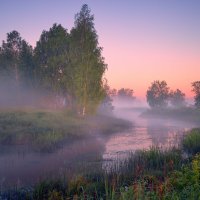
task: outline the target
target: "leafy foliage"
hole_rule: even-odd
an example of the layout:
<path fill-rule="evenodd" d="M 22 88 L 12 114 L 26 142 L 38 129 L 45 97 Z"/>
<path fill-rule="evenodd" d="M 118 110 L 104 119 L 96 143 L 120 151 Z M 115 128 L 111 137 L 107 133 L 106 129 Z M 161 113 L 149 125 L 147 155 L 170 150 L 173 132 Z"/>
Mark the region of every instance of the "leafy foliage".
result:
<path fill-rule="evenodd" d="M 68 35 L 67 30 L 66 30 L 60 25 L 54 24 L 52 28 L 51 27 L 49 31 L 43 31 L 43 32 L 40 37 L 40 39 L 37 43 L 35 50 L 34 48 L 35 59 L 37 66 L 38 84 L 50 92 L 53 92 L 58 94 L 62 92 L 63 89 L 66 93 L 67 89 L 68 84 L 64 81 L 66 80 L 65 76 L 69 75 L 68 71 L 69 61 L 68 51 L 69 47 Z"/>
<path fill-rule="evenodd" d="M 75 17 L 75 27 L 71 30 L 70 37 L 70 52 L 71 64 L 74 71 L 74 77 L 73 88 L 75 99 L 79 107 L 79 114 L 84 115 L 88 112 L 92 112 L 104 97 L 104 93 L 102 77 L 105 71 L 107 66 L 104 62 L 104 58 L 101 55 L 102 48 L 98 46 L 98 37 L 96 31 L 94 27 L 94 16 L 90 14 L 90 10 L 87 5 L 83 5 L 81 10 Z"/>

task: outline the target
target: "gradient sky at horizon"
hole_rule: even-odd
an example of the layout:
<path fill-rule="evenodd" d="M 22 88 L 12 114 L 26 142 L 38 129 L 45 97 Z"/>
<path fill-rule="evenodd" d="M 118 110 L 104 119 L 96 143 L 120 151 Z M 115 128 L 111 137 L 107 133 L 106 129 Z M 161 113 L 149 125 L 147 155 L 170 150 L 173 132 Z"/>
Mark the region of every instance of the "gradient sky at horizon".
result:
<path fill-rule="evenodd" d="M 189 97 L 193 96 L 191 89 L 191 81 L 200 80 L 200 0 L 108 0 L 48 0 L 36 0 L 32 1 L 22 0 L 15 1 L 11 0 L 0 0 L 0 11 L 0 41 L 5 40 L 7 33 L 13 30 L 17 30 L 25 40 L 34 46 L 39 38 L 42 31 L 47 30 L 55 23 L 61 24 L 70 31 L 74 21 L 74 16 L 80 9 L 83 4 L 87 3 L 95 17 L 95 27 L 99 36 L 99 42 L 103 49 L 103 55 L 108 66 L 108 70 L 106 73 L 106 77 L 110 86 L 118 89 L 122 87 L 126 87 L 131 88 L 135 91 L 135 95 L 139 97 L 145 97 L 146 91 L 151 82 L 155 80 L 166 80 L 169 86 L 173 89 L 179 88 Z"/>

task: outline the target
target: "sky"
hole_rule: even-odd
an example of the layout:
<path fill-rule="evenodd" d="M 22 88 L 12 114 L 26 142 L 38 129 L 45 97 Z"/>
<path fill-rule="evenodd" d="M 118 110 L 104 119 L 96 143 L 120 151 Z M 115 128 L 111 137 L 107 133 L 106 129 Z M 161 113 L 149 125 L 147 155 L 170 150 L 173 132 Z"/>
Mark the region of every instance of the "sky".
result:
<path fill-rule="evenodd" d="M 90 7 L 91 11 L 95 18 L 95 26 L 99 39 L 99 45 L 104 48 L 102 53 L 108 66 L 105 76 L 108 80 L 108 84 L 113 88 L 119 89 L 123 87 L 133 89 L 136 96 L 144 99 L 148 88 L 154 80 L 165 80 L 171 89 L 180 89 L 185 93 L 187 97 L 192 97 L 191 86 L 191 82 L 200 80 L 200 0 L 84 0 L 6 0 L 0 0 L 0 41 L 6 40 L 6 33 L 16 29 L 26 41 L 34 47 L 43 30 L 47 30 L 55 23 L 61 24 L 70 31 L 73 26 L 75 14 L 80 11 L 82 5 L 86 3 Z"/>

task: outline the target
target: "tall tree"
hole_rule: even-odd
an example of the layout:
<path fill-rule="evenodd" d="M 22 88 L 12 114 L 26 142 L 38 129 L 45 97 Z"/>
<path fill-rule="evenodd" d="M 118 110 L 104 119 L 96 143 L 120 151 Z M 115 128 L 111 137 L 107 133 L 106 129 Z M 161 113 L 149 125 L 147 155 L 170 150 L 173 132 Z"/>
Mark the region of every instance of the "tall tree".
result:
<path fill-rule="evenodd" d="M 147 101 L 150 106 L 150 107 L 155 108 L 159 108 L 167 106 L 169 95 L 169 87 L 167 85 L 166 81 L 161 81 L 155 80 L 148 89 L 147 91 L 146 98 L 147 96 Z"/>
<path fill-rule="evenodd" d="M 79 113 L 84 116 L 87 113 L 94 111 L 97 107 L 100 102 L 103 98 L 105 93 L 104 94 L 103 82 L 102 78 L 107 67 L 101 54 L 102 50 L 98 43 L 98 37 L 94 25 L 94 16 L 90 14 L 90 10 L 86 4 L 82 6 L 80 13 L 75 15 L 75 21 L 74 28 L 72 28 L 70 36 L 71 36 L 70 41 L 70 59 L 71 65 L 73 69 L 73 73 L 74 83 L 73 81 L 74 96 L 77 104 L 79 108 Z"/>
<path fill-rule="evenodd" d="M 38 42 L 37 41 L 36 47 L 34 51 L 35 56 L 34 57 L 37 66 L 37 70 L 36 70 L 39 86 L 43 88 L 52 93 L 57 94 L 66 92 L 68 88 L 69 77 L 66 78 L 65 76 L 69 75 L 70 70 L 68 70 L 69 68 L 69 58 L 68 54 L 69 46 L 69 39 L 68 34 L 66 29 L 65 29 L 60 25 L 55 24 L 48 30 L 50 31 L 43 31 Z"/>
<path fill-rule="evenodd" d="M 199 108 L 200 108 L 200 81 L 196 81 L 192 83 L 193 90 L 192 88 L 192 90 L 195 94 L 194 98 L 195 104 L 196 107 Z"/>
<path fill-rule="evenodd" d="M 1 67 L 5 74 L 10 77 L 14 78 L 17 85 L 19 84 L 19 57 L 21 49 L 22 41 L 22 40 L 19 33 L 17 31 L 13 31 L 9 33 L 8 32 L 6 41 L 7 42 L 3 41 L 1 51 Z"/>

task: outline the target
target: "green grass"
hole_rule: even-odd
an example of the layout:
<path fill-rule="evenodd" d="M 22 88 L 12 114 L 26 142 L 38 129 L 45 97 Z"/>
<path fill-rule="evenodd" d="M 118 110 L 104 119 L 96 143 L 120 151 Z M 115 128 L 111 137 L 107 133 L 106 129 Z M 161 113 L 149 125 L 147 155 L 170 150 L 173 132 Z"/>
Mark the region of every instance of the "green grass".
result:
<path fill-rule="evenodd" d="M 184 151 L 186 151 L 186 153 L 193 154 L 193 155 L 199 152 L 200 152 L 200 128 L 195 128 L 197 129 L 193 129 L 187 133 L 187 135 L 183 138 L 182 145 Z"/>
<path fill-rule="evenodd" d="M 134 168 L 134 172 L 138 177 L 141 175 L 149 174 L 157 176 L 160 178 L 162 178 L 166 175 L 172 170 L 180 168 L 181 164 L 182 164 L 181 159 L 181 151 L 175 148 L 166 150 L 161 149 L 157 147 L 151 147 L 150 149 L 146 150 L 139 150 L 135 152 L 136 153 L 130 155 L 129 160 L 128 158 L 126 162 L 125 160 L 125 165 L 128 170 L 132 171 L 133 166 Z"/>

